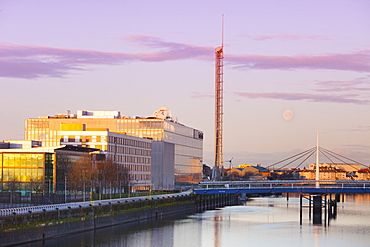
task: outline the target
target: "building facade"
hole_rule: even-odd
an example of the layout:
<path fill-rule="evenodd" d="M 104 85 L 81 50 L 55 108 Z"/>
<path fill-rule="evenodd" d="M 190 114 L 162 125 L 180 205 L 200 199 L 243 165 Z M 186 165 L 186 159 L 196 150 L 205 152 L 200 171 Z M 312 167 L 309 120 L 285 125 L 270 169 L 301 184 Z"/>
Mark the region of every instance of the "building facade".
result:
<path fill-rule="evenodd" d="M 346 172 L 354 172 L 358 171 L 363 168 L 362 165 L 357 164 L 341 163 L 319 163 L 319 169 L 340 169 L 345 171 Z M 312 170 L 316 170 L 316 164 L 314 163 L 312 164 L 310 164 L 308 169 Z"/>
<path fill-rule="evenodd" d="M 46 147 L 58 145 L 65 140 L 62 131 L 66 131 L 66 124 L 69 124 L 68 129 L 71 132 L 72 125 L 76 125 L 74 131 L 89 131 L 107 129 L 111 132 L 143 138 L 172 144 L 174 148 L 173 157 L 173 173 L 175 186 L 198 183 L 202 178 L 203 140 L 203 132 L 186 126 L 175 121 L 160 110 L 155 112 L 154 117 L 142 118 L 130 118 L 126 116 L 121 116 L 120 111 L 78 111 L 77 114 L 61 114 L 53 116 L 42 116 L 38 118 L 27 119 L 25 123 L 25 139 L 40 141 Z M 87 146 L 81 138 L 81 146 Z M 101 148 L 97 143 L 94 147 Z M 101 150 L 107 151 L 102 145 Z M 159 175 L 153 173 L 154 177 Z"/>
<path fill-rule="evenodd" d="M 62 131 L 60 131 L 61 141 L 61 145 L 68 145 L 77 146 L 100 149 L 99 153 L 105 155 L 105 159 L 110 159 L 120 168 L 124 168 L 130 171 L 131 182 L 131 186 L 135 190 L 150 190 L 153 186 L 151 179 L 151 146 L 152 140 L 111 132 L 107 130 L 89 130 L 81 131 L 72 129 L 86 129 L 83 124 L 66 124 L 62 124 Z"/>
<path fill-rule="evenodd" d="M 56 147 L 21 149 L 0 149 L 0 178 L 1 184 L 0 190 L 3 191 L 15 190 L 20 191 L 24 194 L 28 194 L 31 192 L 44 193 L 54 193 L 58 190 L 64 190 L 67 171 L 70 164 L 78 160 L 82 156 L 98 150 L 96 149 L 79 147 L 65 146 L 60 146 Z M 68 160 L 68 164 L 64 161 Z"/>

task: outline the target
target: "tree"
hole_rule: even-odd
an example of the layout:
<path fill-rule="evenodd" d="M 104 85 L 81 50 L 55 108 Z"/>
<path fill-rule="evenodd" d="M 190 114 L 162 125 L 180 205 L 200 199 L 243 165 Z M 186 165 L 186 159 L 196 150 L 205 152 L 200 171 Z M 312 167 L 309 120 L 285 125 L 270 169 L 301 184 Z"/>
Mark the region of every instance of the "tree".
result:
<path fill-rule="evenodd" d="M 123 187 L 125 191 L 129 191 L 129 187 L 132 179 L 132 175 L 130 174 L 129 170 L 126 166 L 117 164 L 116 162 L 109 158 L 108 158 L 94 164 L 96 168 L 94 173 L 100 189 L 102 193 L 107 193 L 109 187 L 110 192 L 114 191 L 118 191 L 121 193 Z"/>
<path fill-rule="evenodd" d="M 34 191 L 37 194 L 42 193 L 44 189 L 44 182 L 42 178 L 35 176 L 33 177 L 31 177 L 29 181 L 29 188 L 31 192 L 31 195 Z"/>
<path fill-rule="evenodd" d="M 9 202 L 10 206 L 11 207 L 12 207 L 14 202 L 16 198 L 16 196 L 15 192 L 20 189 L 21 185 L 21 182 L 15 177 L 10 177 L 7 183 L 7 188 L 10 194 Z"/>
<path fill-rule="evenodd" d="M 68 183 L 68 187 L 76 191 L 81 190 L 85 190 L 87 183 L 91 181 L 93 177 L 93 163 L 90 155 L 84 155 L 77 160 L 77 161 L 72 163 L 67 175 Z"/>
<path fill-rule="evenodd" d="M 72 164 L 69 170 L 68 175 L 68 187 L 76 191 L 83 190 L 90 185 L 91 187 L 91 191 L 95 190 L 96 193 L 103 194 L 113 193 L 115 191 L 121 193 L 123 187 L 128 192 L 132 177 L 127 167 L 118 164 L 110 158 L 100 157 L 98 159 L 94 158 L 90 155 L 84 155 L 78 160 Z"/>

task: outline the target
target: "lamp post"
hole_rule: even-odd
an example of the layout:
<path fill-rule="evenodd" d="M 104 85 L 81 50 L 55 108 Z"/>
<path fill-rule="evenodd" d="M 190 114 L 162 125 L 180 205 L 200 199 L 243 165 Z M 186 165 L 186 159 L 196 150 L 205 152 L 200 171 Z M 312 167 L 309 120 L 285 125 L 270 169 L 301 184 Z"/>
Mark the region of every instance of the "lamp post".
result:
<path fill-rule="evenodd" d="M 64 192 L 65 196 L 65 203 L 67 203 L 67 178 L 65 175 L 65 186 L 64 191 L 65 193 Z"/>
<path fill-rule="evenodd" d="M 85 181 L 87 180 L 83 180 L 83 200 L 85 203 L 86 192 L 85 185 Z"/>
<path fill-rule="evenodd" d="M 122 198 L 122 194 L 121 196 L 122 191 L 121 184 L 121 180 L 119 180 L 119 194 L 120 196 L 118 197 Z"/>
<path fill-rule="evenodd" d="M 129 179 L 128 184 L 128 197 L 130 197 L 131 191 L 131 182 Z"/>
<path fill-rule="evenodd" d="M 51 203 L 51 179 L 49 179 L 48 182 L 48 188 L 49 186 L 48 191 L 49 199 L 49 203 Z"/>

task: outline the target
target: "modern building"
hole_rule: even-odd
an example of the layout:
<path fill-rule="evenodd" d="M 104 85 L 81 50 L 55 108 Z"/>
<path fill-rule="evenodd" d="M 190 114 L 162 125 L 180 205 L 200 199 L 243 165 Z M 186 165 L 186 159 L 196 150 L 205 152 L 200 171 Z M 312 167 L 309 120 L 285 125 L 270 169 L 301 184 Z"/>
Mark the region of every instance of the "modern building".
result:
<path fill-rule="evenodd" d="M 83 131 L 107 129 L 111 132 L 148 139 L 158 142 L 163 142 L 163 144 L 153 144 L 163 148 L 163 154 L 156 152 L 152 152 L 158 156 L 152 158 L 158 166 L 162 155 L 173 153 L 173 176 L 169 175 L 172 171 L 166 169 L 172 169 L 170 166 L 164 164 L 163 168 L 165 172 L 161 172 L 157 169 L 153 169 L 152 180 L 171 181 L 173 177 L 175 181 L 166 183 L 161 187 L 165 187 L 173 183 L 177 186 L 200 182 L 202 178 L 203 138 L 203 132 L 193 128 L 181 124 L 170 117 L 169 111 L 165 106 L 154 112 L 153 117 L 142 118 L 136 117 L 132 118 L 121 115 L 119 111 L 84 111 L 80 110 L 75 114 L 68 113 L 51 116 L 42 116 L 38 118 L 31 118 L 26 120 L 25 127 L 25 140 L 32 140 L 41 141 L 44 147 L 56 146 L 65 140 L 62 132 L 67 124 L 70 131 L 71 127 L 74 123 L 76 131 Z M 106 151 L 104 145 L 96 144 L 93 147 Z M 86 144 L 81 138 L 81 145 L 88 147 L 92 144 Z M 168 158 L 162 160 L 167 163 L 172 161 Z"/>
<path fill-rule="evenodd" d="M 9 191 L 12 184 L 16 190 L 26 194 L 37 189 L 39 193 L 52 193 L 58 190 L 64 190 L 65 186 L 65 182 L 68 166 L 65 161 L 71 162 L 75 162 L 82 156 L 98 150 L 92 148 L 68 146 L 63 145 L 57 147 L 20 149 L 18 148 L 14 149 L 8 148 L 4 149 L 0 149 L 0 191 Z"/>
<path fill-rule="evenodd" d="M 124 168 L 130 171 L 131 184 L 130 185 L 135 190 L 150 190 L 153 186 L 151 179 L 151 146 L 152 140 L 111 132 L 106 129 L 86 129 L 85 124 L 61 124 L 61 129 L 60 133 L 61 141 L 60 140 L 61 145 L 68 145 L 100 149 L 99 153 L 105 155 L 105 159 L 109 159 L 116 163 L 119 168 Z"/>

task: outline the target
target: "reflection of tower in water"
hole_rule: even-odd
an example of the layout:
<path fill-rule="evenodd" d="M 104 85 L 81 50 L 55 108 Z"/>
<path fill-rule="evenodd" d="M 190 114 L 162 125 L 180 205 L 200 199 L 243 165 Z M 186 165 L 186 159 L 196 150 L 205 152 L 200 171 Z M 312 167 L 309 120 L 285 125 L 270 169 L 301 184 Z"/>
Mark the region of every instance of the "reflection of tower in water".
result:
<path fill-rule="evenodd" d="M 218 247 L 222 246 L 221 237 L 221 225 L 222 217 L 218 216 L 215 216 L 214 219 L 214 247 Z"/>

